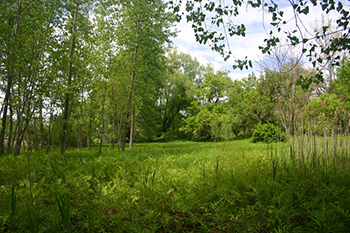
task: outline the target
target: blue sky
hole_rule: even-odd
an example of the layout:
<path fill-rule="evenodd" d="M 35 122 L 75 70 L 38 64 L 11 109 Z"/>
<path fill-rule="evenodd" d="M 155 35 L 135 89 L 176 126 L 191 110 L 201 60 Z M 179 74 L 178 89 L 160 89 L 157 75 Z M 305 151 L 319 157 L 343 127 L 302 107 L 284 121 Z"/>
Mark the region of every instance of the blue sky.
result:
<path fill-rule="evenodd" d="M 240 79 L 253 72 L 257 74 L 261 73 L 257 64 L 252 69 L 240 71 L 241 70 L 233 70 L 232 68 L 235 58 L 242 59 L 246 56 L 254 62 L 260 60 L 264 57 L 258 47 L 264 44 L 264 38 L 267 38 L 267 33 L 264 28 L 263 24 L 268 31 L 270 31 L 269 23 L 270 15 L 264 15 L 262 9 L 255 9 L 245 6 L 247 5 L 241 7 L 239 16 L 235 19 L 231 19 L 237 24 L 245 24 L 247 31 L 246 37 L 233 37 L 229 39 L 230 48 L 233 55 L 226 63 L 218 53 L 212 51 L 208 45 L 202 45 L 196 42 L 191 24 L 186 22 L 185 17 L 181 22 L 177 24 L 177 29 L 181 31 L 173 41 L 174 45 L 177 46 L 180 51 L 187 53 L 197 58 L 200 63 L 205 64 L 210 62 L 216 70 L 229 70 L 231 79 Z M 302 16 L 301 19 L 305 30 L 312 31 L 313 25 L 317 24 L 321 21 L 322 10 L 318 7 L 310 7 L 310 13 L 306 16 Z M 282 30 L 295 30 L 295 22 L 293 12 L 291 6 L 287 4 L 287 0 L 279 0 L 281 8 L 284 12 L 285 20 L 288 22 Z M 210 17 L 207 17 L 208 24 L 210 26 Z M 284 38 L 284 32 L 279 35 Z M 303 33 L 307 34 L 306 31 Z"/>

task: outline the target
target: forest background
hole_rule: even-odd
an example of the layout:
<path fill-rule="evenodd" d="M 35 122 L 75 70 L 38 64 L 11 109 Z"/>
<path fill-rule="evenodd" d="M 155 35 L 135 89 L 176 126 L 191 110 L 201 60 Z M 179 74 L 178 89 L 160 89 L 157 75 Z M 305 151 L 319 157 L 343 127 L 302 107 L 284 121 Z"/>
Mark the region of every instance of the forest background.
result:
<path fill-rule="evenodd" d="M 286 12 L 274 1 L 190 1 L 103 0 L 97 1 L 75 0 L 1 0 L 0 5 L 0 94 L 1 101 L 0 162 L 0 232 L 179 232 L 190 231 L 213 232 L 346 232 L 350 227 L 350 186 L 348 177 L 350 165 L 348 138 L 350 122 L 350 93 L 349 26 L 350 15 L 348 1 L 321 0 L 288 0 L 292 12 Z M 213 64 L 200 64 L 196 58 L 180 51 L 171 43 L 176 34 L 176 23 L 182 19 L 190 24 L 197 42 L 208 46 L 236 69 L 258 67 L 259 71 L 240 79 L 233 80 L 227 71 L 214 69 Z M 255 9 L 270 21 L 268 27 L 262 24 L 267 36 L 259 48 L 263 56 L 255 62 L 241 53 L 238 57 L 230 48 L 231 38 L 246 37 L 246 26 L 235 20 L 246 7 Z M 325 14 L 310 28 L 305 28 L 301 15 L 307 16 L 317 6 Z M 290 30 L 284 27 L 290 23 L 295 26 Z"/>
<path fill-rule="evenodd" d="M 257 63 L 262 73 L 249 75 L 241 80 L 232 80 L 225 71 L 215 71 L 210 64 L 200 64 L 195 58 L 171 48 L 171 38 L 176 35 L 173 25 L 182 16 L 176 13 L 180 8 L 176 3 L 131 1 L 16 1 L 4 1 L 1 7 L 1 40 L 2 124 L 0 135 L 0 154 L 11 153 L 19 154 L 22 144 L 49 150 L 52 145 L 60 145 L 63 154 L 68 146 L 88 147 L 92 144 L 110 143 L 109 150 L 117 148 L 124 150 L 126 142 L 132 147 L 134 141 L 138 142 L 183 139 L 190 140 L 228 140 L 234 137 L 251 135 L 257 125 L 269 123 L 281 128 L 288 135 L 293 134 L 296 120 L 300 115 L 311 116 L 313 112 L 325 117 L 314 121 L 333 121 L 331 116 L 337 109 L 338 118 L 347 121 L 346 116 L 349 109 L 349 63 L 345 57 L 347 49 L 339 47 L 339 38 L 347 38 L 347 28 L 348 18 L 335 22 L 323 15 L 321 25 L 311 29 L 315 36 L 312 46 L 306 45 L 308 39 L 299 40 L 294 34 L 288 35 L 289 45 L 279 43 L 279 38 L 274 36 L 266 40 L 267 47 L 261 47 L 263 53 L 269 52 Z M 225 36 L 211 29 L 206 31 L 202 26 L 203 15 L 195 14 L 195 2 L 186 2 L 186 8 L 188 12 L 187 20 L 192 22 L 199 43 L 207 43 L 226 58 L 232 53 L 225 48 Z M 217 14 L 226 16 L 235 12 L 206 3 L 205 10 L 212 14 L 212 24 L 218 26 L 225 23 Z M 263 5 L 257 1 L 257 5 L 247 3 L 254 7 L 264 7 L 272 16 L 271 24 L 277 28 L 285 22 L 280 19 L 283 15 L 273 3 Z M 322 3 L 322 9 L 327 13 L 333 10 L 345 15 L 345 8 L 340 2 L 337 8 Z M 230 35 L 244 35 L 244 28 L 231 23 L 232 27 L 225 28 Z M 313 58 L 311 69 L 306 60 L 306 51 L 316 53 L 322 50 L 326 55 Z M 239 60 L 234 66 L 241 68 L 252 66 L 252 62 Z M 308 14 L 309 8 L 296 8 L 300 14 Z M 338 43 L 336 49 L 329 49 L 334 43 Z"/>

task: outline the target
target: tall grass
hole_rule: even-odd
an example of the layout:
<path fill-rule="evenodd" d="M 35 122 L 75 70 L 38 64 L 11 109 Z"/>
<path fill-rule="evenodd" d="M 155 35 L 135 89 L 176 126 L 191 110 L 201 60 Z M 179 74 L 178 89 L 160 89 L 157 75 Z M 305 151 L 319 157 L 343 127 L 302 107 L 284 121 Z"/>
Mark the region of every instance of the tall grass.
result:
<path fill-rule="evenodd" d="M 134 148 L 125 152 L 109 151 L 106 146 L 99 157 L 98 148 L 74 150 L 68 150 L 63 157 L 57 150 L 49 154 L 41 153 L 33 154 L 30 161 L 33 212 L 27 205 L 28 195 L 26 191 L 27 163 L 23 156 L 14 157 L 10 156 L 0 158 L 0 231 L 5 232 L 141 232 L 299 232 L 311 231 L 332 232 L 344 232 L 350 229 L 350 198 L 349 161 L 347 157 L 347 136 L 338 131 L 332 136 L 328 129 L 326 138 L 320 133 L 315 134 L 311 126 L 306 126 L 312 130 L 290 137 L 287 143 L 253 144 L 246 140 L 228 141 L 224 147 L 218 141 L 215 149 L 212 143 L 184 142 L 141 144 L 135 144 Z"/>

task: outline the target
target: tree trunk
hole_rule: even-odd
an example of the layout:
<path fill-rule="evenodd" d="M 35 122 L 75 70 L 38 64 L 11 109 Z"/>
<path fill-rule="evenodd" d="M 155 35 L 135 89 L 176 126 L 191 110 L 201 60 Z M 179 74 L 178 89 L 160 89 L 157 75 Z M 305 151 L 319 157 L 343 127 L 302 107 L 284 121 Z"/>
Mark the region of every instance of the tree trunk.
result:
<path fill-rule="evenodd" d="M 35 150 L 38 150 L 38 143 L 36 129 L 36 125 L 35 121 L 36 121 L 34 117 L 33 124 L 33 146 Z M 29 137 L 29 134 L 28 135 Z"/>
<path fill-rule="evenodd" d="M 139 37 L 140 31 L 140 24 L 141 22 L 140 15 L 139 13 L 137 23 L 136 42 L 134 56 L 134 64 L 131 78 L 130 85 L 130 89 L 128 99 L 128 103 L 127 116 L 125 120 L 124 128 L 123 137 L 122 141 L 124 142 L 122 146 L 122 151 L 126 150 L 125 149 L 126 130 L 127 128 L 127 119 L 128 119 L 130 115 L 130 111 L 132 103 L 132 97 L 134 90 L 134 85 L 136 72 L 137 56 L 139 46 L 137 41 Z M 130 130 L 131 131 L 130 134 L 133 134 L 133 127 L 131 127 Z M 131 149 L 132 143 L 128 145 Z M 132 141 L 132 139 L 129 140 Z"/>
<path fill-rule="evenodd" d="M 51 110 L 49 124 L 48 128 L 47 143 L 46 150 L 46 154 L 48 154 L 50 150 L 51 144 L 51 134 L 52 120 L 53 114 Z"/>
<path fill-rule="evenodd" d="M 133 107 L 133 110 L 131 118 L 131 123 L 130 134 L 129 145 L 129 149 L 131 149 L 133 145 L 134 129 L 134 125 L 135 111 L 135 107 Z"/>
<path fill-rule="evenodd" d="M 127 121 L 125 118 L 124 123 L 124 125 L 122 133 L 121 144 L 121 150 L 124 151 L 125 151 L 126 136 L 127 126 Z"/>
<path fill-rule="evenodd" d="M 46 149 L 46 153 L 47 155 L 50 151 L 52 143 L 53 137 L 54 136 L 52 136 L 55 129 L 55 118 L 53 114 L 53 110 L 51 106 L 51 108 L 50 117 L 48 130 L 47 143 Z"/>
<path fill-rule="evenodd" d="M 11 94 L 14 72 L 13 67 L 9 67 L 8 74 L 7 84 L 6 87 L 5 96 L 3 104 L 4 105 L 3 110 L 2 123 L 2 127 L 0 133 L 0 156 L 4 154 L 5 151 L 4 144 L 5 135 L 7 118 L 7 113 L 8 109 L 9 101 Z M 22 11 L 21 7 L 22 5 L 22 0 L 18 0 L 17 14 L 14 26 L 13 37 L 13 44 L 14 48 L 11 49 L 8 55 L 9 57 L 10 63 L 15 62 L 15 55 L 16 49 L 15 47 L 20 18 Z"/>
<path fill-rule="evenodd" d="M 83 99 L 82 97 L 82 101 L 80 105 L 80 114 L 79 129 L 79 141 L 81 149 L 83 147 L 82 136 L 83 131 L 82 130 L 83 113 Z"/>
<path fill-rule="evenodd" d="M 11 144 L 12 146 L 13 128 L 13 110 L 11 102 L 12 99 L 10 95 L 10 103 L 9 107 L 10 113 L 10 121 L 9 132 L 7 146 L 8 151 L 12 152 Z"/>
<path fill-rule="evenodd" d="M 87 135 L 87 146 L 89 150 L 90 148 L 90 136 L 91 132 L 92 120 L 92 99 L 90 96 L 90 102 L 89 117 L 89 125 Z"/>
<path fill-rule="evenodd" d="M 61 149 L 61 154 L 64 154 L 66 150 L 67 146 L 67 132 L 69 113 L 69 108 L 71 93 L 72 77 L 73 74 L 72 69 L 73 64 L 72 60 L 75 47 L 75 39 L 76 25 L 79 6 L 79 0 L 76 1 L 76 6 L 73 23 L 72 34 L 69 57 L 68 72 L 67 88 L 67 92 L 65 95 L 64 99 L 63 120 L 62 128 Z"/>
<path fill-rule="evenodd" d="M 13 134 L 10 147 L 10 149 L 9 147 L 10 151 L 14 151 L 15 141 L 16 143 L 16 137 L 18 130 L 19 125 L 17 121 L 17 123 L 15 127 L 15 131 L 14 129 Z"/>
<path fill-rule="evenodd" d="M 106 88 L 106 86 L 103 94 L 102 109 L 101 114 L 102 120 L 102 124 L 100 138 L 100 142 L 98 154 L 101 155 L 103 140 L 104 129 L 105 125 L 103 124 L 105 124 L 104 119 L 104 114 L 105 102 Z"/>
<path fill-rule="evenodd" d="M 40 114 L 39 118 L 40 122 L 40 133 L 41 145 L 41 149 L 45 149 L 45 143 L 46 145 L 44 131 L 43 113 L 43 100 L 41 95 L 40 97 Z"/>
<path fill-rule="evenodd" d="M 111 140 L 112 145 L 111 149 L 114 150 L 115 146 L 115 133 L 116 123 L 115 125 L 116 117 L 115 102 L 114 98 L 115 94 L 115 90 L 116 89 L 112 88 L 112 101 L 113 105 L 112 120 L 112 142 Z"/>
<path fill-rule="evenodd" d="M 113 118 L 112 127 L 112 150 L 114 150 L 115 146 L 115 135 L 116 127 L 115 120 L 116 122 L 115 116 L 114 114 Z"/>
<path fill-rule="evenodd" d="M 120 150 L 122 146 L 122 138 L 123 124 L 124 124 L 123 119 L 123 114 L 121 114 L 120 119 L 120 123 L 118 135 L 118 150 Z"/>

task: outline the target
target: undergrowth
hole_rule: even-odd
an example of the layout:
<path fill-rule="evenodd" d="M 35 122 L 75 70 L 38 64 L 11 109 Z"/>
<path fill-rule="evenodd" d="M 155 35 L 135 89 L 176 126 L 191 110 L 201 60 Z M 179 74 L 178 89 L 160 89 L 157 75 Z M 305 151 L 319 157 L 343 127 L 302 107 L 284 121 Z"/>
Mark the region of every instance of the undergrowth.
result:
<path fill-rule="evenodd" d="M 307 232 L 311 231 L 324 232 L 346 232 L 350 227 L 350 195 L 349 160 L 345 155 L 338 154 L 337 159 L 327 160 L 318 151 L 313 159 L 300 158 L 301 153 L 291 143 L 251 144 L 248 139 L 228 142 L 224 148 L 220 143 L 186 142 L 136 144 L 133 149 L 125 152 L 114 151 L 108 156 L 106 147 L 100 157 L 96 148 L 88 149 L 69 149 L 64 156 L 55 151 L 47 155 L 40 151 L 15 157 L 10 156 L 0 157 L 0 232 L 7 232 Z"/>

